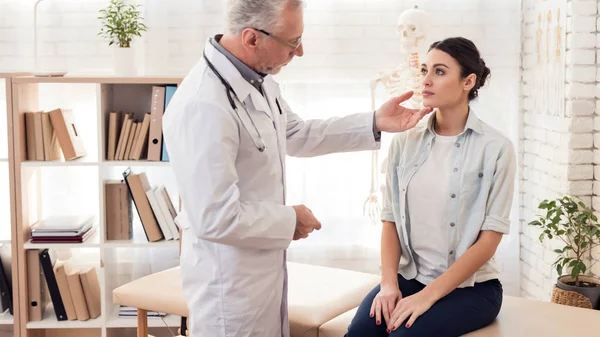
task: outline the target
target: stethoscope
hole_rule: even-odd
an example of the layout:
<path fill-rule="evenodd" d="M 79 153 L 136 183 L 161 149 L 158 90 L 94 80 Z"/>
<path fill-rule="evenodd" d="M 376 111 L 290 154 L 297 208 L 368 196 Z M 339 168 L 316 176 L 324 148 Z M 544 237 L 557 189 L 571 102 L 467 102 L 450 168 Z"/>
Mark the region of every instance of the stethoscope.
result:
<path fill-rule="evenodd" d="M 265 152 L 266 146 L 258 129 L 245 106 L 241 101 L 232 87 L 208 59 L 205 53 L 202 54 L 208 66 L 215 74 L 226 88 L 227 97 L 232 108 L 240 120 L 245 129 L 249 136 L 252 140 L 254 144 L 260 152 Z M 240 117 L 238 109 L 235 103 L 234 98 L 241 104 L 252 124 L 258 136 L 258 142 L 252 135 L 248 129 L 244 120 Z"/>

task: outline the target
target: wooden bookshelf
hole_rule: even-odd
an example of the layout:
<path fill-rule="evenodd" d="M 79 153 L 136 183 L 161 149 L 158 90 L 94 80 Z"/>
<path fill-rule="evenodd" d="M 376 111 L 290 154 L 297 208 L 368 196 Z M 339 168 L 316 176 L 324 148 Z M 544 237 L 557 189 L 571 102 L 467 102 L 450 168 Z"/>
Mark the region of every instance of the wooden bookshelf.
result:
<path fill-rule="evenodd" d="M 63 335 L 108 337 L 119 336 L 135 336 L 136 318 L 119 317 L 118 308 L 112 301 L 112 290 L 136 278 L 158 271 L 146 265 L 144 257 L 158 251 L 172 250 L 174 255 L 178 256 L 179 240 L 147 242 L 133 204 L 134 224 L 133 238 L 129 240 L 106 240 L 104 180 L 122 179 L 122 173 L 128 166 L 135 172 L 146 172 L 152 185 L 165 183 L 170 194 L 175 190 L 169 187 L 171 171 L 168 162 L 141 160 L 106 160 L 106 139 L 108 132 L 108 118 L 111 111 L 133 112 L 137 118 L 150 110 L 152 86 L 180 85 L 182 78 L 160 77 L 88 77 L 80 76 L 48 77 L 18 76 L 11 79 L 13 109 L 9 114 L 12 121 L 12 162 L 14 174 L 13 240 L 18 272 L 12 275 L 17 278 L 19 295 L 16 299 L 19 320 L 15 318 L 15 336 L 28 337 Z M 101 289 L 101 314 L 98 318 L 85 321 L 57 321 L 51 302 L 45 309 L 44 318 L 40 321 L 28 321 L 28 283 L 26 250 L 45 248 L 74 252 L 86 251 L 91 255 L 90 264 L 96 265 Z M 34 111 L 48 111 L 57 108 L 73 110 L 77 125 L 82 124 L 80 133 L 84 140 L 87 156 L 74 160 L 35 161 L 26 160 L 26 141 L 24 113 Z M 61 208 L 67 210 L 68 200 L 73 200 L 96 216 L 96 232 L 81 244 L 47 244 L 31 243 L 29 225 Z M 150 328 L 158 329 L 156 335 L 167 335 L 160 329 L 166 327 L 177 328 L 180 323 L 179 317 L 167 317 L 150 319 Z M 65 192 L 64 199 L 47 197 L 61 190 Z M 75 182 L 68 177 L 72 175 L 84 177 Z M 171 198 L 176 203 L 177 195 L 172 193 Z"/>
<path fill-rule="evenodd" d="M 12 326 L 13 335 L 20 336 L 20 324 L 22 321 L 20 314 L 19 274 L 18 270 L 19 266 L 18 262 L 19 247 L 16 243 L 18 234 L 15 230 L 16 224 L 16 204 L 15 175 L 13 155 L 14 146 L 13 141 L 14 137 L 13 132 L 13 94 L 12 79 L 16 76 L 27 76 L 30 74 L 23 72 L 12 72 L 10 73 L 0 73 L 0 84 L 5 89 L 0 91 L 0 118 L 2 121 L 0 133 L 2 137 L 0 144 L 1 149 L 0 154 L 0 186 L 0 192 L 8 197 L 8 206 L 4 209 L 0 209 L 0 215 L 7 215 L 7 219 L 1 218 L 2 226 L 6 226 L 9 228 L 0 228 L 2 232 L 0 239 L 0 244 L 5 245 L 10 245 L 12 258 L 11 262 L 12 274 L 13 316 L 7 311 L 0 313 L 0 327 Z"/>

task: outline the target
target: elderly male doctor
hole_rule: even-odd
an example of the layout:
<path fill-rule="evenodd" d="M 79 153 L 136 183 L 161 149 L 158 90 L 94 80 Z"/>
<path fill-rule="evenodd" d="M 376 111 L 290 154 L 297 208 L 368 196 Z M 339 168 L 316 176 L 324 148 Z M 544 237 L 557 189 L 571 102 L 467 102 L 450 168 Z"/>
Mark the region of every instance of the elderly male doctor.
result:
<path fill-rule="evenodd" d="M 285 205 L 285 155 L 308 157 L 343 151 L 373 150 L 379 147 L 379 131 L 397 132 L 412 128 L 431 109 L 411 110 L 400 107 L 399 103 L 409 98 L 412 92 L 388 101 L 377 111 L 324 120 L 303 120 L 293 113 L 281 94 L 278 85 L 270 75 L 276 74 L 296 56 L 302 56 L 303 13 L 301 0 L 228 0 L 227 33 L 209 39 L 206 43 L 203 56 L 182 82 L 163 117 L 164 138 L 183 204 L 183 210 L 176 219 L 179 226 L 183 228 L 181 259 L 182 284 L 189 311 L 190 335 L 194 337 L 289 337 L 287 310 L 287 276 L 285 252 L 292 240 L 304 238 L 322 225 L 305 205 L 289 206 Z"/>

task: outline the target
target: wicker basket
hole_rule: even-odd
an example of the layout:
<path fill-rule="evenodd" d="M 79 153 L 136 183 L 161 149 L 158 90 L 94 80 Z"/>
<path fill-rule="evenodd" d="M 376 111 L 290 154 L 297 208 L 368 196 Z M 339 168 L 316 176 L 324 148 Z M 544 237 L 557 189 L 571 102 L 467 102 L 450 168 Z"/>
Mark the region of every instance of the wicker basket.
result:
<path fill-rule="evenodd" d="M 576 292 L 560 289 L 554 284 L 552 294 L 552 303 L 556 303 L 564 305 L 591 309 L 592 305 L 591 301 L 585 296 Z"/>

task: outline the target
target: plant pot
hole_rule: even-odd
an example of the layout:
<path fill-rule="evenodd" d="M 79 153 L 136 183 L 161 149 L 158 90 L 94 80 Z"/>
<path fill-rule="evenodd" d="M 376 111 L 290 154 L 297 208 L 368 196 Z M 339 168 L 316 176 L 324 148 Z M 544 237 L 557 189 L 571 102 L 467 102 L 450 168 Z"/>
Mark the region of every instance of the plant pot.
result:
<path fill-rule="evenodd" d="M 113 61 L 114 71 L 115 75 L 120 76 L 137 76 L 137 64 L 135 58 L 135 50 L 131 48 L 127 47 L 127 48 L 116 47 L 113 51 Z"/>
<path fill-rule="evenodd" d="M 573 304 L 564 303 L 565 301 L 573 303 L 577 302 L 579 304 L 574 306 L 590 307 L 584 303 L 589 299 L 589 304 L 593 309 L 600 310 L 600 279 L 592 276 L 580 276 L 580 282 L 584 282 L 578 287 L 574 285 L 574 279 L 572 279 L 570 275 L 564 275 L 557 278 L 556 290 L 553 294 L 553 302 L 555 302 L 555 294 L 557 298 L 562 298 L 562 300 L 557 300 L 556 303 L 572 305 Z"/>

